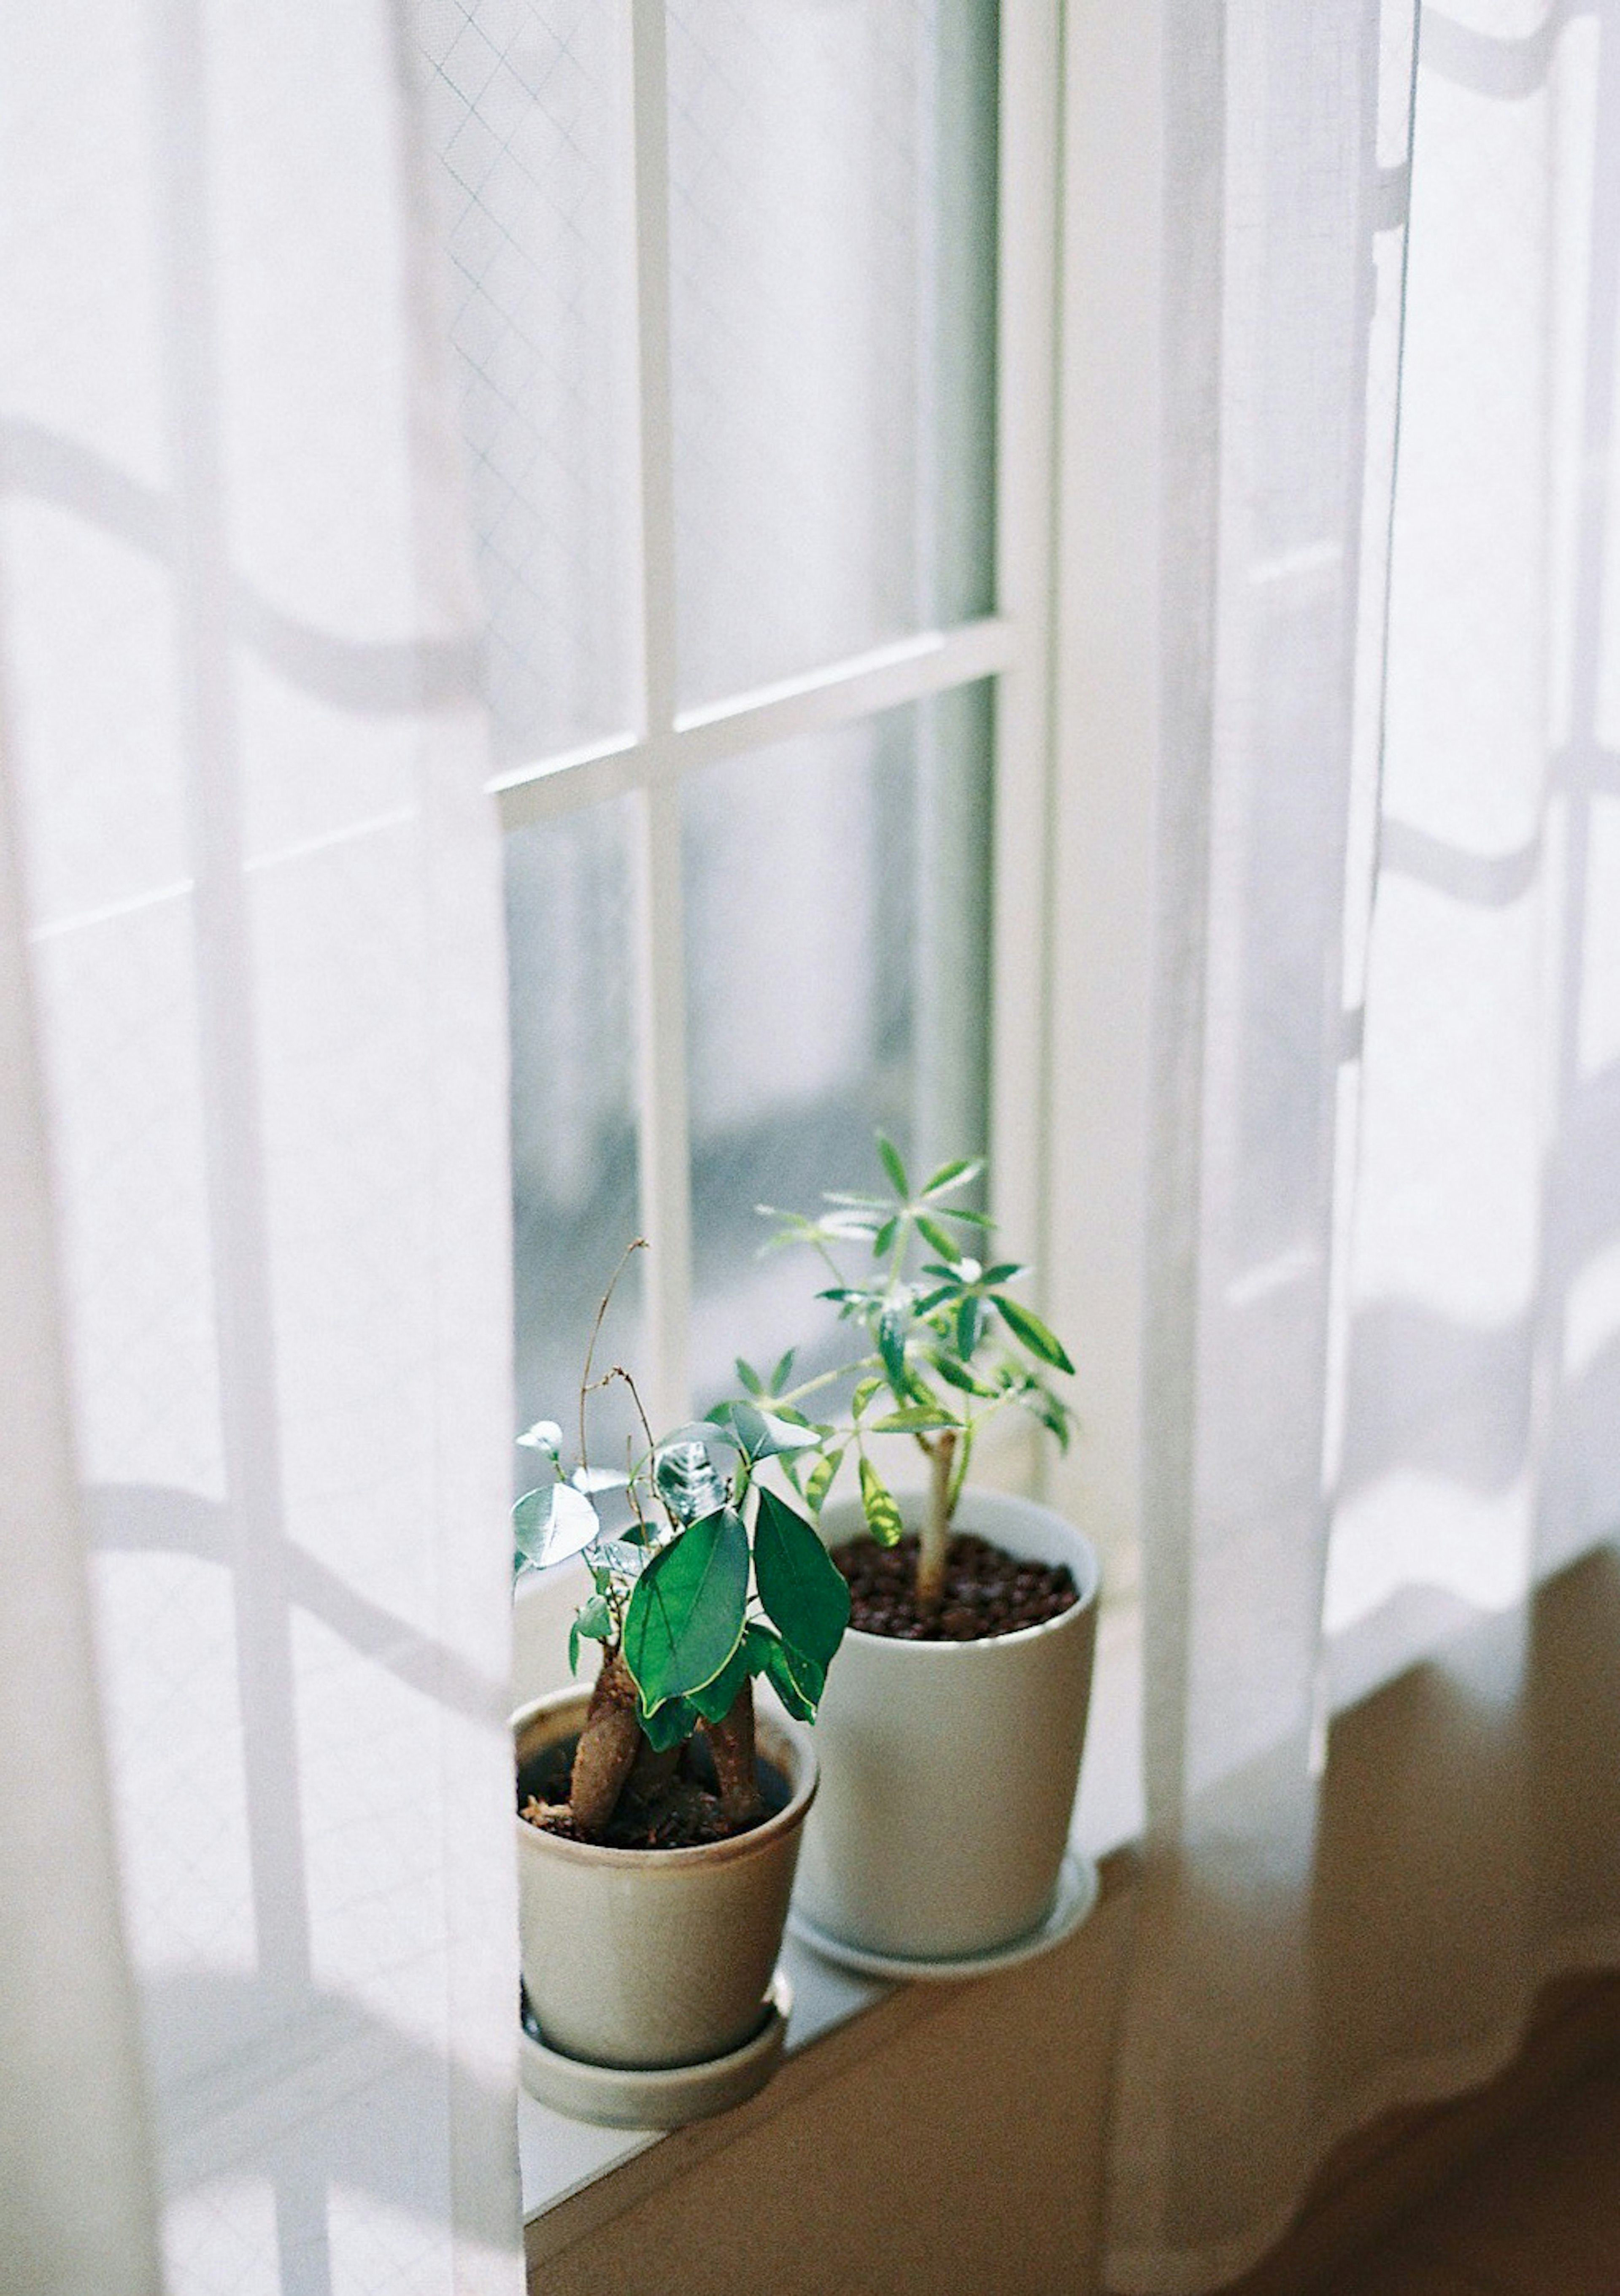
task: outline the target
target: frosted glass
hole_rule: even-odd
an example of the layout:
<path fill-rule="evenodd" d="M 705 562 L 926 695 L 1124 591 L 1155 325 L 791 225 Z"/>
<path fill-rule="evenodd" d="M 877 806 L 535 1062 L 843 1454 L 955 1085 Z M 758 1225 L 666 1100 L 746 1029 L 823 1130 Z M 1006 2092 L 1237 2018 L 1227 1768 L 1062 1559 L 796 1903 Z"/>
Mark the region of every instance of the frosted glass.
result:
<path fill-rule="evenodd" d="M 769 1231 L 757 1203 L 813 1210 L 824 1189 L 868 1186 L 878 1179 L 872 1135 L 881 1126 L 909 1156 L 937 1160 L 984 1145 L 991 695 L 983 685 L 731 761 L 694 779 L 686 789 L 685 844 L 695 1270 L 692 1375 L 700 1408 L 732 1387 L 735 1356 L 767 1360 L 827 1324 L 802 1255 L 759 1255 Z"/>
<path fill-rule="evenodd" d="M 680 695 L 687 704 L 711 701 L 990 607 L 991 594 L 997 10 L 976 0 L 674 0 L 669 20 L 671 301 Z"/>
<path fill-rule="evenodd" d="M 627 56 L 621 9 L 593 0 L 449 0 L 421 12 L 428 126 L 436 151 L 456 390 L 487 630 L 487 684 L 504 762 L 522 762 L 621 732 L 633 720 L 637 599 L 634 579 L 634 342 Z"/>
<path fill-rule="evenodd" d="M 621 800 L 508 834 L 506 843 L 510 994 L 515 1289 L 515 1381 L 520 1427 L 547 1416 L 574 1431 L 580 1382 L 596 1311 L 637 1224 L 633 1024 L 630 973 L 629 801 Z M 636 1374 L 642 1361 L 641 1272 L 633 1260 L 617 1286 L 598 1349 L 598 1371 L 619 1360 Z M 632 1418 L 624 1392 L 615 1390 L 592 1403 L 593 1455 L 604 1464 L 621 1448 Z"/>

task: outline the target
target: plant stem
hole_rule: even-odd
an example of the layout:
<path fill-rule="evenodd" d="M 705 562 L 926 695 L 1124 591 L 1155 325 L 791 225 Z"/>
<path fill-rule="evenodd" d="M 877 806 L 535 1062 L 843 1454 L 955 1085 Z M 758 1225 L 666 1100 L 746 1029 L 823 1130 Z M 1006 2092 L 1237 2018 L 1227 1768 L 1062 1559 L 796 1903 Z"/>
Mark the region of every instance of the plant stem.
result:
<path fill-rule="evenodd" d="M 918 1609 L 930 1611 L 937 1608 L 942 1596 L 950 1533 L 951 1502 L 951 1471 L 957 1439 L 954 1431 L 944 1431 L 927 1448 L 931 1470 L 927 1511 L 920 1535 L 916 1588 Z"/>
<path fill-rule="evenodd" d="M 580 1439 L 579 1449 L 581 1470 L 588 1467 L 586 1417 L 587 1397 L 590 1390 L 590 1376 L 595 1348 L 600 1334 L 613 1292 L 626 1266 L 636 1252 L 648 1248 L 646 1238 L 636 1236 L 627 1247 L 611 1279 L 598 1308 L 588 1343 L 582 1374 L 579 1401 Z"/>

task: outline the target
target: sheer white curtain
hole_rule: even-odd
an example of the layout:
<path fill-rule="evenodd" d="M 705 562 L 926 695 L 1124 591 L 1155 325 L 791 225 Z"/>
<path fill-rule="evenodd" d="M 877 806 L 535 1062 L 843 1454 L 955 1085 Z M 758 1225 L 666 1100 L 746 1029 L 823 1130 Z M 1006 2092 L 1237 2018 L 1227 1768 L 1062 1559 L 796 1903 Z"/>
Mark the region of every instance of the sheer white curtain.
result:
<path fill-rule="evenodd" d="M 481 789 L 487 772 L 404 30 L 388 4 L 235 9 L 204 0 L 78 0 L 4 13 L 0 63 L 0 818 L 17 858 L 0 889 L 6 1590 L 0 1742 L 4 2081 L 0 2276 L 8 2290 L 150 2290 L 185 2292 L 513 2291 L 521 2284 L 514 2123 L 514 1965 L 507 1756 L 509 1270 L 498 838 Z M 111 1801 L 153 2135 L 147 2144 L 118 1931 L 83 1600 L 86 1538 Z M 29 1102 L 29 1036 L 38 1045 L 39 1108 Z"/>
<path fill-rule="evenodd" d="M 1481 2079 L 1511 2053 L 1538 1986 L 1555 1972 L 1620 1957 L 1620 470 L 1614 446 L 1620 245 L 1620 8 L 1523 0 L 1174 3 L 1166 12 L 1168 454 L 1164 747 L 1146 1556 L 1149 1889 L 1118 2096 L 1110 2284 L 1129 2291 L 1207 2290 L 1237 2275 L 1278 2235 L 1332 2142 L 1378 2110 Z"/>

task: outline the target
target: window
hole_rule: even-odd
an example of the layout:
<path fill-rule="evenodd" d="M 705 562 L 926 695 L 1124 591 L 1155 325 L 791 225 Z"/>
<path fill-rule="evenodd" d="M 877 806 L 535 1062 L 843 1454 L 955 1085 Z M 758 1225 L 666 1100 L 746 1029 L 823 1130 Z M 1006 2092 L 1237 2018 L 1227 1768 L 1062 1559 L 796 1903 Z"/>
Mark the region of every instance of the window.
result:
<path fill-rule="evenodd" d="M 803 1332 L 803 1270 L 759 1257 L 758 1200 L 799 1204 L 870 1174 L 875 1125 L 924 1158 L 988 1142 L 1008 1238 L 1039 1244 L 1045 939 L 1056 10 L 966 0 L 472 0 L 443 10 L 428 62 L 457 300 L 451 319 L 486 600 L 509 862 L 520 1409 L 553 1412 L 574 1387 L 596 1301 L 629 1235 L 651 1243 L 621 1283 L 606 1343 L 642 1370 L 654 1422 L 669 1424 L 730 1385 L 734 1353 L 771 1357 Z"/>

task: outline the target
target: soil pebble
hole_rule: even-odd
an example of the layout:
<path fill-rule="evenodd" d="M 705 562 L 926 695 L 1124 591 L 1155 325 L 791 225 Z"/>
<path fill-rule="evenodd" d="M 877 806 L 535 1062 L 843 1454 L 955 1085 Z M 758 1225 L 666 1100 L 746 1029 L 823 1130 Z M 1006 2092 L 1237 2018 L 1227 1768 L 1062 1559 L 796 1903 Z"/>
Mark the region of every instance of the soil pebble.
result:
<path fill-rule="evenodd" d="M 967 1533 L 953 1535 L 949 1545 L 944 1593 L 936 1613 L 919 1611 L 913 1594 L 918 1540 L 909 1533 L 892 1548 L 883 1548 L 870 1538 L 858 1538 L 833 1550 L 833 1559 L 851 1587 L 852 1628 L 887 1638 L 970 1641 L 1011 1633 L 1056 1618 L 1078 1602 L 1078 1591 L 1070 1568 L 1018 1560 L 993 1543 Z"/>

